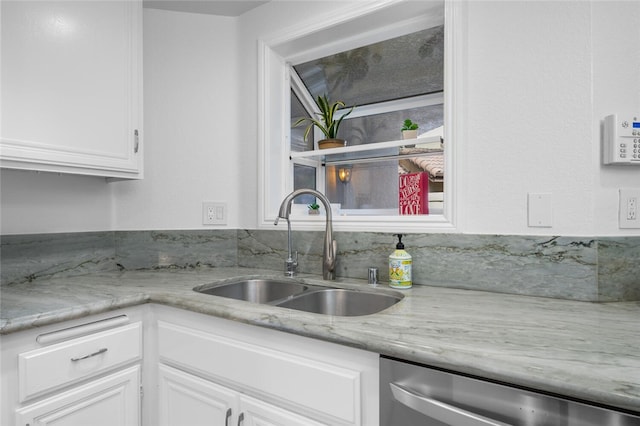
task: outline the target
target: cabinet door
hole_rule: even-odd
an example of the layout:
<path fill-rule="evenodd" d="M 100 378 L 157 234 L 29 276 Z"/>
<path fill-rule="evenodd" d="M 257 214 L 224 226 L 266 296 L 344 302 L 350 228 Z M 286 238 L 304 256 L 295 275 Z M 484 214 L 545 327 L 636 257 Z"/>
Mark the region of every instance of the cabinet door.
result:
<path fill-rule="evenodd" d="M 319 426 L 326 425 L 326 423 L 319 423 L 310 419 L 272 405 L 251 397 L 243 395 L 240 398 L 240 412 L 241 420 L 237 423 L 242 426 Z"/>
<path fill-rule="evenodd" d="M 362 425 L 363 378 L 358 366 L 350 365 L 344 369 L 345 362 L 339 358 L 323 357 L 324 352 L 315 353 L 313 358 L 293 353 L 292 347 L 312 341 L 285 338 L 281 346 L 275 346 L 274 342 L 283 337 L 275 334 L 270 341 L 249 339 L 244 327 L 238 329 L 237 339 L 219 334 L 223 324 L 213 334 L 159 320 L 158 328 L 160 360 L 184 369 L 209 375 L 251 390 L 256 394 L 270 396 L 273 400 L 285 401 L 292 406 L 336 420 L 333 424 Z M 372 393 L 377 396 L 377 380 Z M 315 345 L 317 351 L 322 351 L 323 345 Z M 369 422 L 367 426 L 375 423 Z"/>
<path fill-rule="evenodd" d="M 233 420 L 237 417 L 237 392 L 208 381 L 172 368 L 165 365 L 159 365 L 159 386 L 160 426 L 174 426 L 178 425 L 201 426 L 228 426 L 234 424 Z"/>
<path fill-rule="evenodd" d="M 3 1 L 1 5 L 2 79 L 0 166 L 10 168 L 120 177 L 141 178 L 142 155 L 140 145 L 141 128 L 142 6 L 140 0 L 122 1 Z"/>
<path fill-rule="evenodd" d="M 128 426 L 135 426 L 140 424 L 140 367 L 136 366 L 94 381 L 90 383 L 56 395 L 34 404 L 18 409 L 16 413 L 16 426 L 44 426 L 48 425 L 63 426 L 111 426 L 115 425 Z"/>

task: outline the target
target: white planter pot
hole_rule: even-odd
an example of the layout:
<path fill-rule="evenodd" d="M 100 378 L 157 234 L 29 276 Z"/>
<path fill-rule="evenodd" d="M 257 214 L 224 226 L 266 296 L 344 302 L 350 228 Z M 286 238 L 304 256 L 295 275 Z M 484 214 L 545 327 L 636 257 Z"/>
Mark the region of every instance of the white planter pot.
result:
<path fill-rule="evenodd" d="M 417 130 L 403 130 L 402 132 L 402 136 L 403 140 L 410 139 L 416 139 L 417 137 Z"/>

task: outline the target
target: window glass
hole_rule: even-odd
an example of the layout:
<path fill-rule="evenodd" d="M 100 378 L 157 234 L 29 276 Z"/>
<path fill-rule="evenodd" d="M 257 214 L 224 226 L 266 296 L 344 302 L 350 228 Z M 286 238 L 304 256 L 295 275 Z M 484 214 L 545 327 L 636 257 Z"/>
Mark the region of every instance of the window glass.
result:
<path fill-rule="evenodd" d="M 345 136 L 348 146 L 359 145 L 369 143 L 398 140 L 402 138 L 401 130 L 404 119 L 410 119 L 419 125 L 418 136 L 443 126 L 443 104 L 430 106 L 407 109 L 385 113 L 354 118 L 350 118 L 343 120 L 340 130 L 341 134 Z"/>
<path fill-rule="evenodd" d="M 351 215 L 397 215 L 399 211 L 399 178 L 402 174 L 424 172 L 428 173 L 425 191 L 429 192 L 429 214 L 443 214 L 442 196 L 444 176 L 442 152 L 421 156 L 420 139 L 408 141 L 408 147 L 387 149 L 382 152 L 405 155 L 415 152 L 416 156 L 410 156 L 400 159 L 349 164 L 345 163 L 338 166 L 326 166 L 326 193 L 331 202 L 340 204 L 342 211 Z M 410 118 L 419 125 L 418 134 L 442 134 L 443 118 L 443 105 L 440 104 L 354 118 L 343 121 L 341 131 L 345 135 L 349 135 L 348 146 L 402 139 L 400 128 L 405 118 Z M 349 170 L 349 181 L 341 181 L 338 176 L 341 168 Z M 343 158 L 351 158 L 350 153 Z M 415 144 L 418 148 L 409 147 Z"/>
<path fill-rule="evenodd" d="M 290 135 L 291 141 L 291 151 L 297 152 L 298 151 L 304 151 L 313 150 L 313 132 L 310 132 L 305 141 L 304 134 L 306 126 L 301 126 L 293 127 L 293 124 L 299 119 L 305 117 L 311 117 L 305 109 L 296 94 L 291 89 L 291 131 Z"/>
<path fill-rule="evenodd" d="M 298 164 L 294 164 L 293 170 L 294 190 L 305 188 L 316 189 L 316 167 Z M 304 138 L 305 126 L 300 126 L 296 127 L 291 127 L 291 151 L 304 151 L 313 150 L 313 132 L 310 132 L 306 140 Z M 291 90 L 291 126 L 300 118 L 310 116 L 304 108 L 293 90 Z M 294 204 L 311 204 L 315 202 L 315 197 L 308 195 L 302 195 L 294 199 Z"/>
<path fill-rule="evenodd" d="M 314 167 L 297 164 L 294 164 L 294 190 L 305 188 L 314 189 L 316 188 L 316 168 Z M 304 194 L 294 198 L 294 204 L 311 204 L 315 202 L 315 196 Z"/>
<path fill-rule="evenodd" d="M 442 214 L 443 208 L 442 185 L 443 181 L 442 164 L 442 156 L 421 156 L 411 157 L 400 160 L 387 160 L 369 163 L 358 163 L 350 165 L 334 165 L 326 167 L 326 193 L 331 203 L 339 203 L 344 213 L 351 215 L 399 215 L 399 185 L 400 177 L 412 173 L 426 173 L 425 179 L 421 186 L 420 190 L 428 193 L 427 198 L 429 209 L 429 214 Z M 349 180 L 344 182 L 339 179 L 341 168 L 349 168 Z M 431 173 L 425 170 L 431 168 Z"/>
<path fill-rule="evenodd" d="M 443 25 L 412 33 L 293 66 L 314 99 L 326 93 L 331 101 L 342 100 L 348 105 L 363 105 L 443 91 L 444 27 Z"/>
<path fill-rule="evenodd" d="M 341 203 L 341 209 L 355 209 L 362 210 L 361 214 L 372 214 L 374 209 L 376 214 L 398 214 L 398 160 L 389 160 L 381 162 L 356 164 L 351 166 L 349 182 L 341 182 L 338 176 L 340 166 L 330 166 L 326 167 L 327 181 L 327 193 L 329 200 L 333 203 Z"/>

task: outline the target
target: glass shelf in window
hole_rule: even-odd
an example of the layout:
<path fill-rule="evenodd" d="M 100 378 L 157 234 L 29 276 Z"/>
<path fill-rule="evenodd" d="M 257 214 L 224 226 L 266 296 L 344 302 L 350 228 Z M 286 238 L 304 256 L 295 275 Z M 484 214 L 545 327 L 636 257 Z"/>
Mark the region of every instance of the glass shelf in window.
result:
<path fill-rule="evenodd" d="M 439 136 L 433 136 L 421 138 L 382 142 L 311 151 L 297 152 L 290 152 L 290 159 L 307 159 L 318 160 L 324 165 L 333 165 L 363 161 L 369 162 L 386 160 L 407 157 L 415 157 L 441 154 L 443 151 L 443 139 Z"/>

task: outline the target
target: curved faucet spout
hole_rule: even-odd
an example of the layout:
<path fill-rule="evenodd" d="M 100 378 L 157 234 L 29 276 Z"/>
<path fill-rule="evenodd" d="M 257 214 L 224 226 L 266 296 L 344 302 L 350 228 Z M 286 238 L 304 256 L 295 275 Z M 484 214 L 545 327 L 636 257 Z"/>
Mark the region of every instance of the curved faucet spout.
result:
<path fill-rule="evenodd" d="M 291 205 L 294 199 L 300 195 L 306 194 L 314 196 L 319 199 L 325 208 L 326 216 L 326 224 L 324 240 L 323 257 L 323 278 L 326 280 L 335 280 L 335 272 L 337 249 L 337 242 L 333 239 L 332 232 L 332 214 L 329 200 L 321 193 L 315 190 L 303 188 L 294 191 L 285 197 L 280 206 L 279 211 L 274 224 L 277 225 L 279 218 L 286 219 L 289 223 L 289 218 L 291 211 Z M 291 234 L 290 227 L 288 227 L 288 259 L 292 259 L 291 246 Z"/>

